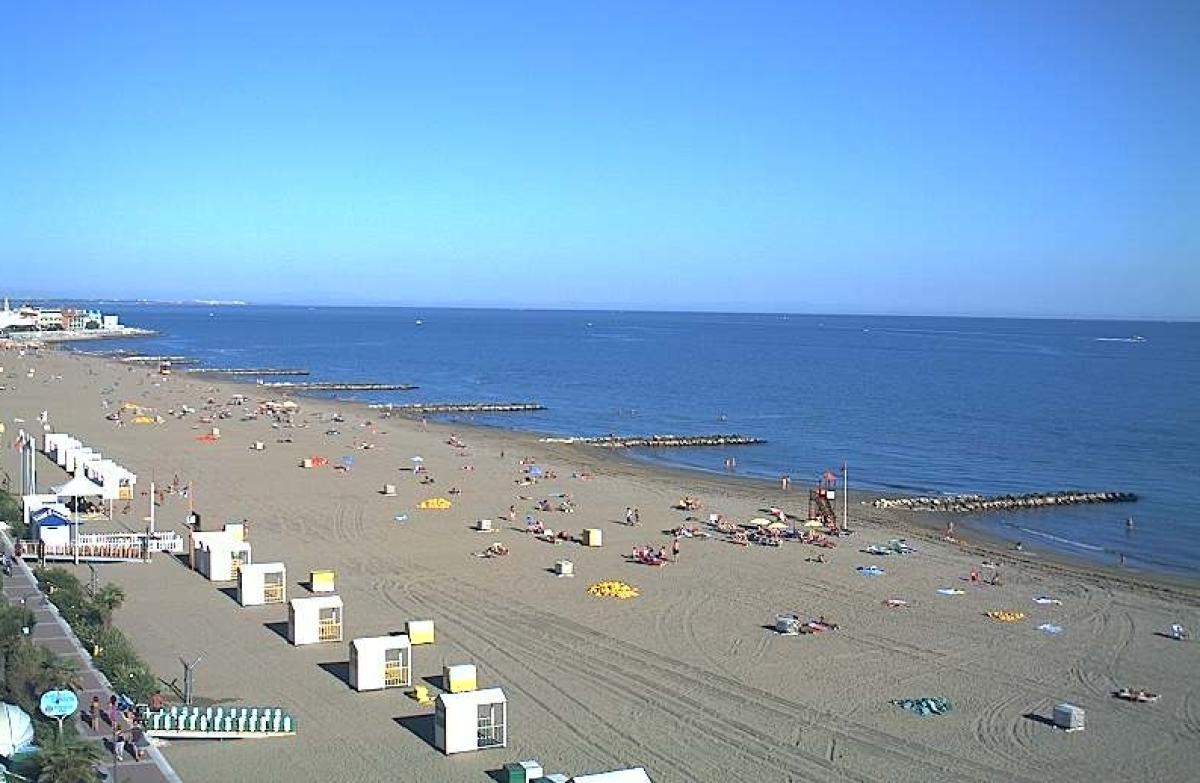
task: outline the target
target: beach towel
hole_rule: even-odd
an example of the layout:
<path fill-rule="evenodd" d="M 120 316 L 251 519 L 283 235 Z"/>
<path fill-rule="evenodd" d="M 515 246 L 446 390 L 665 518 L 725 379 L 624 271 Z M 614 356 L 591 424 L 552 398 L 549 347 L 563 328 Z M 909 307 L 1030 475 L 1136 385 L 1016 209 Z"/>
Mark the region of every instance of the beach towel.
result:
<path fill-rule="evenodd" d="M 908 607 L 910 604 L 908 600 L 895 598 L 888 598 L 883 601 L 884 605 L 890 608 L 901 608 Z"/>
<path fill-rule="evenodd" d="M 1033 602 L 1040 605 L 1062 605 L 1062 600 L 1046 596 L 1034 597 Z"/>
<path fill-rule="evenodd" d="M 943 715 L 952 711 L 953 706 L 949 699 L 939 697 L 919 697 L 915 698 L 891 700 L 891 703 L 901 708 L 920 716 Z"/>
<path fill-rule="evenodd" d="M 1048 634 L 1056 635 L 1063 633 L 1063 627 L 1049 623 L 1045 623 L 1038 626 L 1038 630 L 1042 631 Z"/>
<path fill-rule="evenodd" d="M 963 595 L 965 591 L 955 588 L 944 587 L 942 588 L 938 588 L 936 592 L 940 594 L 950 596 Z"/>
<path fill-rule="evenodd" d="M 1009 623 L 1017 622 L 1023 620 L 1026 616 L 1024 612 L 1007 610 L 987 611 L 986 616 L 995 621 Z"/>
<path fill-rule="evenodd" d="M 880 576 L 884 574 L 884 570 L 876 566 L 859 566 L 856 570 L 860 575 L 869 576 Z"/>

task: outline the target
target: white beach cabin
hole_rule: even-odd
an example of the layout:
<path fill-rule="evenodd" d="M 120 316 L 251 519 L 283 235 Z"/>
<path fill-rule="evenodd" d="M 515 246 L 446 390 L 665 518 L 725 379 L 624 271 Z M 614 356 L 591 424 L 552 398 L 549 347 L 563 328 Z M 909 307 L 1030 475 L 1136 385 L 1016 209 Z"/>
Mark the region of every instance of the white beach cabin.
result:
<path fill-rule="evenodd" d="M 337 596 L 315 596 L 311 597 L 292 599 L 289 603 L 288 632 L 288 641 L 297 646 L 328 642 L 340 642 L 343 638 L 343 619 L 344 606 L 341 598 Z"/>
<path fill-rule="evenodd" d="M 286 603 L 286 567 L 281 561 L 272 563 L 246 563 L 239 568 L 237 594 L 239 604 L 243 606 L 255 606 Z"/>
<path fill-rule="evenodd" d="M 67 450 L 81 446 L 80 441 L 67 433 L 50 433 L 45 436 L 44 441 L 46 454 L 60 467 L 65 467 Z"/>
<path fill-rule="evenodd" d="M 66 472 L 74 476 L 80 472 L 84 463 L 93 460 L 103 458 L 101 453 L 89 447 L 80 445 L 75 447 L 68 449 L 65 456 L 65 463 L 63 466 Z"/>
<path fill-rule="evenodd" d="M 600 773 L 574 776 L 570 779 L 570 783 L 653 783 L 643 767 L 637 767 Z"/>
<path fill-rule="evenodd" d="M 435 706 L 435 720 L 434 745 L 448 755 L 462 752 L 507 746 L 507 699 L 499 687 L 460 693 L 439 693 Z"/>
<path fill-rule="evenodd" d="M 133 500 L 133 489 L 138 476 L 112 460 L 106 459 L 100 459 L 87 462 L 83 466 L 85 476 L 102 487 L 103 491 L 102 497 L 107 500 Z"/>
<path fill-rule="evenodd" d="M 395 687 L 406 687 L 411 685 L 411 646 L 407 635 L 399 634 L 384 636 L 355 638 L 350 644 L 349 672 L 350 686 L 359 691 L 376 690 Z"/>
<path fill-rule="evenodd" d="M 61 432 L 56 433 L 47 433 L 43 439 L 43 453 L 58 465 L 58 455 L 66 446 L 70 441 L 74 440 L 69 433 Z"/>
<path fill-rule="evenodd" d="M 251 546 L 249 542 L 239 541 L 227 534 L 204 539 L 196 552 L 196 569 L 211 581 L 232 581 L 238 579 L 242 566 L 252 563 Z"/>

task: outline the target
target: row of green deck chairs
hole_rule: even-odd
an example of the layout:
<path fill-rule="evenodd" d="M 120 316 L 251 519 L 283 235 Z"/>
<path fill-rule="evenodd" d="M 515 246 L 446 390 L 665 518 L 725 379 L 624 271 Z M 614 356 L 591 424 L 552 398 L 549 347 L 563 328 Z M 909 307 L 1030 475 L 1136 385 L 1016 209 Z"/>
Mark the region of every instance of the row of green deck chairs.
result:
<path fill-rule="evenodd" d="M 143 723 L 149 731 L 175 731 L 229 733 L 293 733 L 296 729 L 296 720 L 280 708 L 262 707 L 191 707 L 175 705 L 158 712 L 143 711 Z"/>

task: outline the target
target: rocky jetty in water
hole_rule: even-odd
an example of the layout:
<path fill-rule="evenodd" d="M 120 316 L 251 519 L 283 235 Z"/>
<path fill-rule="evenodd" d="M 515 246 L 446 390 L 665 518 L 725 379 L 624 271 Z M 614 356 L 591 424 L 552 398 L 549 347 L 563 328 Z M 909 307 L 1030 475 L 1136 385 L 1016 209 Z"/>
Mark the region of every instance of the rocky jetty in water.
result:
<path fill-rule="evenodd" d="M 717 434 L 694 436 L 675 435 L 621 436 L 612 435 L 595 437 L 542 438 L 540 442 L 551 443 L 576 443 L 611 448 L 634 448 L 638 447 L 661 448 L 708 447 L 723 446 L 750 445 L 765 443 L 764 439 L 733 434 Z"/>
<path fill-rule="evenodd" d="M 876 508 L 921 511 L 972 512 L 981 511 L 1030 509 L 1085 504 L 1132 502 L 1137 501 L 1137 495 L 1131 492 L 1111 491 L 1088 492 L 1070 491 L 990 496 L 974 494 L 888 498 L 879 498 L 872 503 Z"/>

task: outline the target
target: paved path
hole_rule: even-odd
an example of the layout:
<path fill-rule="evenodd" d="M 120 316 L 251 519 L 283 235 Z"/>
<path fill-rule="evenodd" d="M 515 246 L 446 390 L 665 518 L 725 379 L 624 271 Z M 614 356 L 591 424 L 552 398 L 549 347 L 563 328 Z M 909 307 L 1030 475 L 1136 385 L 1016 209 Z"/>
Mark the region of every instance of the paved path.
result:
<path fill-rule="evenodd" d="M 112 727 L 102 720 L 100 733 L 93 732 L 87 722 L 86 715 L 93 696 L 98 696 L 102 704 L 106 706 L 113 691 L 107 679 L 97 669 L 56 609 L 38 590 L 35 579 L 28 565 L 15 559 L 12 576 L 3 578 L 3 596 L 9 603 L 16 604 L 24 600 L 27 607 L 34 611 L 36 623 L 32 637 L 33 642 L 67 658 L 73 658 L 79 663 L 80 679 L 83 689 L 77 692 L 80 703 L 80 713 L 67 719 L 76 721 L 80 737 L 104 744 L 101 757 L 106 761 L 99 766 L 107 776 L 106 780 L 115 783 L 183 783 L 158 748 L 150 747 L 144 760 L 134 761 L 127 752 L 123 762 L 116 762 L 111 751 Z"/>

